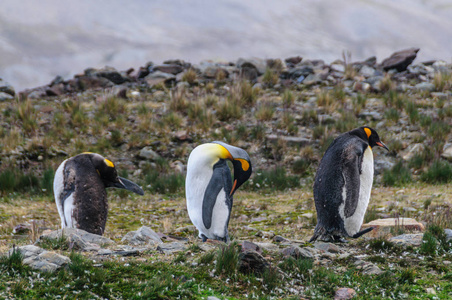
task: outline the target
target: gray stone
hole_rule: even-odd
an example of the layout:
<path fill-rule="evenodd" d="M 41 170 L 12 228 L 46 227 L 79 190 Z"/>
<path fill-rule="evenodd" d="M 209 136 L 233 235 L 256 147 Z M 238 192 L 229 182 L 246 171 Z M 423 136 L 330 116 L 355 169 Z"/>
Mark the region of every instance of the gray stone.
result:
<path fill-rule="evenodd" d="M 445 229 L 445 232 L 447 240 L 448 241 L 452 240 L 452 229 Z"/>
<path fill-rule="evenodd" d="M 266 137 L 266 139 L 270 142 L 276 143 L 279 139 L 280 139 L 284 140 L 288 145 L 289 146 L 298 146 L 303 147 L 309 145 L 311 142 L 311 140 L 307 138 L 303 137 L 282 136 L 280 136 L 273 134 L 271 134 Z"/>
<path fill-rule="evenodd" d="M 323 81 L 321 75 L 316 73 L 317 74 L 310 74 L 303 80 L 303 84 L 308 85 L 312 85 L 320 83 Z"/>
<path fill-rule="evenodd" d="M 251 250 L 255 251 L 259 253 L 262 253 L 262 249 L 256 244 L 252 242 L 247 241 L 243 241 L 241 244 L 241 250 L 244 251 Z"/>
<path fill-rule="evenodd" d="M 267 231 L 269 232 L 265 231 L 259 230 L 255 235 L 259 237 L 261 237 L 267 239 L 272 239 L 275 235 L 276 234 L 272 231 Z"/>
<path fill-rule="evenodd" d="M 159 244 L 157 248 L 157 250 L 167 255 L 186 250 L 187 248 L 187 246 L 179 242 L 170 242 L 172 243 L 167 243 Z"/>
<path fill-rule="evenodd" d="M 390 238 L 389 241 L 401 246 L 420 246 L 422 243 L 423 236 L 422 232 L 417 234 L 404 234 Z"/>
<path fill-rule="evenodd" d="M 388 58 L 384 59 L 381 64 L 381 67 L 386 71 L 393 69 L 395 69 L 399 72 L 405 71 L 407 68 L 413 61 L 416 57 L 419 50 L 419 48 L 411 48 L 404 50 L 398 51 L 394 53 Z"/>
<path fill-rule="evenodd" d="M 376 91 L 380 91 L 381 90 L 380 86 L 381 82 L 382 81 L 384 77 L 382 76 L 374 76 L 366 79 L 365 82 L 369 83 L 372 87 L 372 89 Z"/>
<path fill-rule="evenodd" d="M 331 64 L 330 68 L 335 71 L 338 72 L 345 72 L 345 66 L 342 64 Z"/>
<path fill-rule="evenodd" d="M 435 90 L 435 85 L 433 83 L 429 82 L 422 82 L 415 85 L 414 88 L 419 91 L 427 91 L 431 92 Z"/>
<path fill-rule="evenodd" d="M 15 251 L 20 251 L 23 256 L 23 263 L 29 266 L 34 269 L 45 272 L 53 272 L 70 262 L 70 260 L 68 257 L 55 253 L 56 252 L 47 251 L 39 247 L 32 245 L 28 245 L 24 246 L 18 247 L 9 251 L 9 256 Z"/>
<path fill-rule="evenodd" d="M 344 300 L 351 299 L 356 295 L 356 291 L 354 289 L 350 288 L 339 288 L 335 293 L 334 300 Z"/>
<path fill-rule="evenodd" d="M 362 225 L 361 230 L 371 227 L 375 228 L 366 235 L 373 237 L 379 237 L 386 236 L 392 232 L 398 229 L 402 229 L 408 231 L 414 231 L 423 232 L 425 229 L 424 225 L 411 218 L 388 218 L 384 219 L 378 219 Z"/>
<path fill-rule="evenodd" d="M 295 258 L 295 259 L 304 258 L 314 258 L 314 254 L 310 251 L 304 248 L 301 248 L 297 246 L 291 246 L 279 251 L 285 256 L 291 256 Z"/>
<path fill-rule="evenodd" d="M 153 152 L 152 147 L 146 146 L 140 150 L 140 152 L 138 156 L 143 159 L 152 160 L 152 161 L 156 160 L 160 158 L 160 155 L 154 151 Z"/>
<path fill-rule="evenodd" d="M 442 152 L 441 157 L 447 159 L 448 161 L 452 161 L 452 143 L 446 143 L 443 148 L 443 154 Z"/>
<path fill-rule="evenodd" d="M 72 228 L 66 228 L 54 231 L 49 233 L 41 235 L 35 244 L 39 244 L 46 240 L 59 240 L 63 236 L 65 237 L 69 248 L 76 249 L 84 251 L 97 250 L 102 246 L 114 244 L 114 243 L 111 239 L 98 235 L 90 233 L 80 229 Z"/>
<path fill-rule="evenodd" d="M 379 267 L 371 263 L 367 263 L 363 268 L 363 274 L 368 275 L 378 275 L 384 273 Z"/>
<path fill-rule="evenodd" d="M 0 80 L 0 92 L 5 93 L 13 97 L 13 99 L 15 95 L 15 91 L 14 87 L 7 82 L 1 79 Z"/>
<path fill-rule="evenodd" d="M 161 64 L 163 65 L 158 65 L 153 67 L 153 68 L 155 71 L 159 71 L 165 73 L 167 73 L 175 75 L 182 72 L 184 70 L 183 66 L 182 66 L 178 64 Z"/>
<path fill-rule="evenodd" d="M 156 71 L 152 73 L 151 73 L 144 78 L 145 80 L 162 79 L 166 80 L 175 79 L 176 77 L 176 76 L 170 73 L 166 73 L 161 71 Z"/>
<path fill-rule="evenodd" d="M 154 244 L 158 244 L 162 243 L 162 241 L 158 234 L 151 229 L 151 228 L 144 226 L 143 226 L 136 231 L 133 231 L 129 232 L 122 238 L 121 242 L 127 242 L 128 244 L 137 246 L 138 245 Z"/>
<path fill-rule="evenodd" d="M 15 98 L 9 94 L 4 92 L 0 92 L 0 102 L 13 100 Z"/>
<path fill-rule="evenodd" d="M 403 159 L 406 161 L 408 161 L 412 159 L 415 155 L 420 154 L 423 152 L 425 147 L 424 146 L 422 143 L 417 143 L 415 144 L 410 144 L 407 148 L 402 155 L 402 159 Z"/>
<path fill-rule="evenodd" d="M 279 251 L 279 246 L 274 244 L 275 243 L 269 243 L 255 242 L 256 246 L 257 245 L 264 250 L 270 252 L 275 252 Z"/>
<path fill-rule="evenodd" d="M 259 274 L 264 272 L 270 265 L 270 264 L 262 255 L 255 251 L 251 250 L 246 250 L 248 251 L 241 252 L 239 255 L 239 270 L 244 273 L 255 273 Z"/>
<path fill-rule="evenodd" d="M 334 253 L 338 253 L 340 252 L 340 248 L 336 245 L 332 243 L 322 242 L 317 241 L 316 243 L 315 241 L 314 247 L 317 249 L 322 250 L 326 252 Z"/>
<path fill-rule="evenodd" d="M 220 300 L 220 299 L 214 296 L 209 296 L 208 295 L 207 300 Z"/>
<path fill-rule="evenodd" d="M 267 64 L 266 60 L 259 58 L 248 58 L 250 59 L 239 58 L 236 64 L 238 68 L 254 67 L 257 70 L 259 75 L 261 75 L 266 72 Z"/>
<path fill-rule="evenodd" d="M 376 111 L 362 111 L 359 115 L 360 118 L 369 118 L 369 119 L 378 121 L 383 119 L 383 118 L 382 114 Z"/>
<path fill-rule="evenodd" d="M 375 73 L 375 69 L 369 66 L 365 65 L 363 65 L 359 71 L 359 73 L 365 77 L 370 77 L 374 75 Z"/>

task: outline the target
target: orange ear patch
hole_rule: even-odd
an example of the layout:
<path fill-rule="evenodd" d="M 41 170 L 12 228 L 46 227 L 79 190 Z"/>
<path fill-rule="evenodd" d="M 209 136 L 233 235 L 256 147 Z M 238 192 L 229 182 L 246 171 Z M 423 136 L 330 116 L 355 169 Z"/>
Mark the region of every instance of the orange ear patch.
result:
<path fill-rule="evenodd" d="M 371 130 L 369 128 L 365 127 L 364 130 L 368 138 L 369 138 L 371 134 Z"/>
<path fill-rule="evenodd" d="M 249 162 L 247 160 L 243 159 L 234 159 L 236 160 L 240 162 L 241 162 L 242 167 L 243 171 L 247 171 L 249 168 Z"/>

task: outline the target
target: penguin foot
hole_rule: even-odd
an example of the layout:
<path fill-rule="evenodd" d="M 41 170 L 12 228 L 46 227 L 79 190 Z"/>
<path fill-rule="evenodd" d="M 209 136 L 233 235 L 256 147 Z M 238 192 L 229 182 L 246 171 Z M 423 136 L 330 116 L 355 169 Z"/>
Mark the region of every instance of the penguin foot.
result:
<path fill-rule="evenodd" d="M 200 235 L 200 236 L 202 240 L 202 242 L 206 242 L 208 238 L 203 234 Z"/>

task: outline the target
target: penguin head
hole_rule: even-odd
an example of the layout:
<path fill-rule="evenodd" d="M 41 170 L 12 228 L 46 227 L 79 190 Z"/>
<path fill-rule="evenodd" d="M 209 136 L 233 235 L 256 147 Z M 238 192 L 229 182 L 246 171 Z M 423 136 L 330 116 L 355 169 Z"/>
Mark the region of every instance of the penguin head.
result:
<path fill-rule="evenodd" d="M 250 178 L 252 171 L 251 160 L 247 152 L 242 149 L 225 143 L 220 141 L 214 141 L 213 144 L 219 145 L 219 159 L 227 159 L 231 161 L 234 169 L 234 179 L 233 186 L 229 195 L 233 195 L 236 190 L 245 182 Z"/>
<path fill-rule="evenodd" d="M 144 191 L 136 184 L 124 178 L 118 176 L 117 171 L 113 162 L 96 153 L 83 153 L 90 157 L 92 163 L 103 182 L 106 187 L 112 187 L 124 189 L 131 191 L 140 195 L 144 195 Z"/>
<path fill-rule="evenodd" d="M 371 148 L 375 147 L 373 146 L 378 146 L 383 148 L 389 151 L 388 147 L 381 141 L 377 132 L 373 129 L 367 126 L 363 126 L 351 131 L 351 133 L 357 135 L 368 143 Z"/>

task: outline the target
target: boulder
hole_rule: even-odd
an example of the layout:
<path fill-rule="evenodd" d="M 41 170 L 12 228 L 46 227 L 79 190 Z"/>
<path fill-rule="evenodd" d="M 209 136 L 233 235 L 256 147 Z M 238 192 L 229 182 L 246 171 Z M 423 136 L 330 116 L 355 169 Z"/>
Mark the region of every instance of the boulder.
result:
<path fill-rule="evenodd" d="M 423 232 L 425 229 L 424 225 L 411 218 L 388 218 L 386 219 L 378 219 L 362 225 L 361 230 L 371 227 L 375 228 L 366 235 L 373 237 L 379 237 L 389 235 L 393 232 L 397 232 L 398 230 L 413 231 L 418 231 Z"/>
<path fill-rule="evenodd" d="M 404 234 L 393 237 L 390 238 L 389 241 L 395 244 L 402 246 L 414 246 L 419 247 L 422 243 L 423 237 L 423 233 L 420 233 L 416 234 Z"/>
<path fill-rule="evenodd" d="M 13 100 L 14 98 L 13 96 L 9 94 L 4 92 L 0 92 L 0 102 Z"/>
<path fill-rule="evenodd" d="M 5 93 L 13 97 L 13 99 L 15 95 L 15 91 L 14 87 L 7 82 L 1 79 L 0 80 L 0 92 Z"/>
<path fill-rule="evenodd" d="M 163 65 L 158 65 L 153 68 L 155 71 L 159 71 L 165 73 L 167 73 L 175 75 L 180 73 L 183 72 L 184 68 L 180 65 L 176 64 L 161 64 Z"/>
<path fill-rule="evenodd" d="M 356 291 L 354 289 L 350 288 L 339 288 L 335 293 L 334 300 L 344 300 L 351 299 L 356 295 Z"/>
<path fill-rule="evenodd" d="M 179 242 L 173 242 L 169 243 L 163 243 L 158 245 L 157 250 L 164 254 L 169 255 L 178 252 L 183 251 L 187 249 L 187 246 Z"/>
<path fill-rule="evenodd" d="M 422 82 L 415 85 L 414 88 L 415 89 L 419 91 L 426 91 L 431 92 L 435 90 L 435 85 L 433 83 L 429 82 Z"/>
<path fill-rule="evenodd" d="M 266 137 L 266 138 L 268 142 L 277 143 L 279 139 L 280 139 L 284 140 L 287 144 L 289 146 L 296 146 L 303 147 L 308 145 L 311 144 L 311 140 L 305 137 L 282 136 L 280 136 L 275 134 L 271 134 Z"/>
<path fill-rule="evenodd" d="M 416 143 L 414 144 L 410 144 L 404 152 L 403 151 L 402 158 L 403 160 L 408 161 L 412 159 L 415 155 L 417 155 L 421 154 L 424 150 L 425 146 L 421 143 Z"/>
<path fill-rule="evenodd" d="M 266 72 L 267 64 L 266 60 L 259 58 L 248 58 L 250 59 L 239 58 L 236 64 L 238 68 L 242 69 L 245 68 L 253 68 L 257 71 L 257 75 L 261 75 Z"/>
<path fill-rule="evenodd" d="M 46 240 L 51 241 L 57 241 L 61 239 L 61 238 L 65 238 L 68 247 L 73 249 L 85 251 L 98 250 L 102 246 L 115 244 L 113 243 L 115 242 L 108 238 L 98 235 L 90 233 L 80 229 L 72 228 L 66 228 L 54 231 L 41 235 L 35 244 L 39 245 Z"/>
<path fill-rule="evenodd" d="M 160 157 L 160 155 L 154 151 L 153 152 L 152 147 L 147 146 L 143 148 L 142 148 L 139 153 L 139 158 L 153 161 L 159 159 Z"/>
<path fill-rule="evenodd" d="M 262 255 L 255 251 L 251 250 L 247 250 L 242 252 L 239 254 L 239 270 L 244 273 L 253 273 L 260 274 L 264 272 L 269 266 L 270 268 L 270 264 Z"/>
<path fill-rule="evenodd" d="M 421 49 L 417 48 L 409 48 L 411 49 L 402 50 L 394 53 L 389 57 L 383 60 L 382 64 L 381 62 L 381 67 L 386 71 L 387 71 L 391 69 L 395 69 L 399 72 L 405 71 L 409 65 L 413 62 L 417 55 L 417 52 Z"/>
<path fill-rule="evenodd" d="M 309 250 L 305 248 L 301 248 L 297 246 L 292 246 L 285 248 L 280 251 L 284 256 L 291 256 L 296 259 L 302 258 L 306 258 L 310 259 L 314 258 L 314 254 L 312 250 Z"/>
<path fill-rule="evenodd" d="M 15 251 L 20 251 L 23 257 L 23 264 L 27 265 L 36 270 L 47 272 L 53 272 L 71 262 L 68 257 L 55 253 L 56 252 L 47 251 L 39 247 L 32 245 L 27 245 L 11 249 L 7 254 L 10 255 Z"/>
<path fill-rule="evenodd" d="M 154 244 L 158 244 L 162 243 L 162 241 L 159 235 L 154 231 L 150 228 L 146 226 L 143 226 L 136 231 L 133 231 L 129 232 L 122 238 L 121 242 L 127 242 L 128 244 L 136 246 L 139 245 Z"/>

